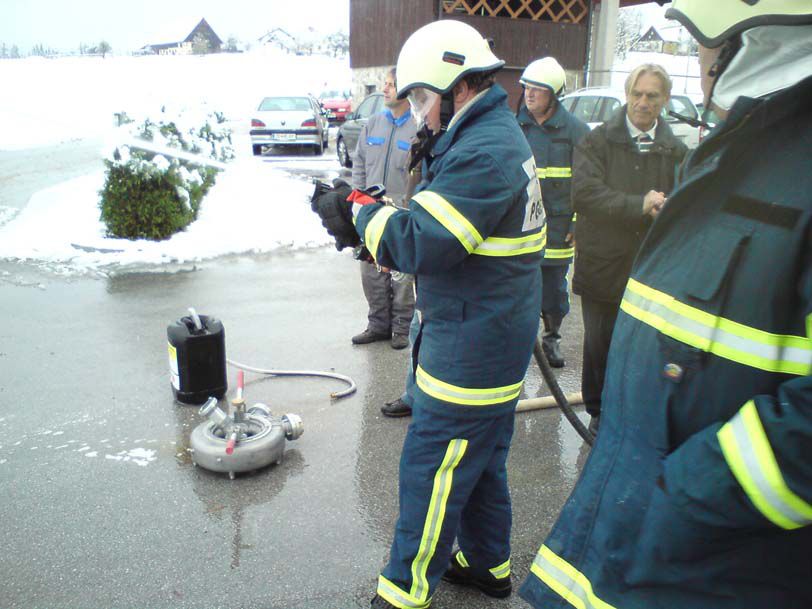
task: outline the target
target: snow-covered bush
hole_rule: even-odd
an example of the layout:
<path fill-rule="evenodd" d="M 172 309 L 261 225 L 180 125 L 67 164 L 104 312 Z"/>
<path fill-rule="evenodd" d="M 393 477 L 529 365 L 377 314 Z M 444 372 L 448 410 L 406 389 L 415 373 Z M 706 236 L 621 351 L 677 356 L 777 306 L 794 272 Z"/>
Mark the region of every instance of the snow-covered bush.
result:
<path fill-rule="evenodd" d="M 146 119 L 129 130 L 134 139 L 150 143 L 139 144 L 135 141 L 118 146 L 113 150 L 112 158 L 104 161 L 107 168 L 105 183 L 100 193 L 101 220 L 106 226 L 108 235 L 121 238 L 163 240 L 182 230 L 197 218 L 202 199 L 214 183 L 218 169 L 204 163 L 201 159 L 210 159 L 222 163 L 234 158 L 230 129 L 224 126 L 224 116 L 218 113 L 197 119 L 183 114 L 170 118 L 163 109 L 159 117 Z"/>

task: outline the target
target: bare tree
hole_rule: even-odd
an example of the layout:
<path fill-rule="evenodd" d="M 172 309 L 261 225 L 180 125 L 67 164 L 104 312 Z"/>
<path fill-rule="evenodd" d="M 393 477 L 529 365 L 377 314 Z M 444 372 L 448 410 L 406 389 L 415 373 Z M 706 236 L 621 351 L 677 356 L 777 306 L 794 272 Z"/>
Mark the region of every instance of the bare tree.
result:
<path fill-rule="evenodd" d="M 102 58 L 105 58 L 106 54 L 110 53 L 112 49 L 109 43 L 103 40 L 96 46 L 96 51 L 102 55 Z"/>
<path fill-rule="evenodd" d="M 203 35 L 198 33 L 194 37 L 192 43 L 192 52 L 195 54 L 208 54 L 211 50 L 211 45 L 209 40 Z"/>
<path fill-rule="evenodd" d="M 624 60 L 631 49 L 642 33 L 642 12 L 637 8 L 625 8 L 618 11 L 617 26 L 617 32 L 615 50 L 615 57 Z"/>

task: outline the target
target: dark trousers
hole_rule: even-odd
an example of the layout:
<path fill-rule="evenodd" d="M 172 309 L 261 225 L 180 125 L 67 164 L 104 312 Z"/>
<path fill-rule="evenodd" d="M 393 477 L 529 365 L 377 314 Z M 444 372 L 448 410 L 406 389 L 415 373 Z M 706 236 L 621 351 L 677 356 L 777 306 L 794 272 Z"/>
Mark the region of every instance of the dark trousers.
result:
<path fill-rule="evenodd" d="M 586 410 L 592 417 L 600 414 L 601 404 L 601 396 L 604 384 L 609 347 L 620 304 L 597 301 L 584 296 L 581 299 L 584 330 L 582 379 L 582 394 Z"/>
<path fill-rule="evenodd" d="M 492 418 L 475 416 L 470 418 L 447 417 L 424 411 L 419 402 L 415 404 L 412 422 L 407 431 L 400 462 L 399 483 L 400 511 L 389 561 L 379 578 L 377 593 L 397 607 L 427 608 L 443 573 L 448 568 L 455 537 L 473 573 L 479 577 L 487 577 L 497 568 L 505 578 L 509 572 L 510 558 L 511 506 L 506 465 L 515 419 L 513 411 Z"/>
<path fill-rule="evenodd" d="M 569 295 L 567 277 L 567 273 L 569 269 L 569 265 L 541 265 L 542 275 L 542 314 L 553 319 L 562 320 L 568 313 L 570 309 Z"/>

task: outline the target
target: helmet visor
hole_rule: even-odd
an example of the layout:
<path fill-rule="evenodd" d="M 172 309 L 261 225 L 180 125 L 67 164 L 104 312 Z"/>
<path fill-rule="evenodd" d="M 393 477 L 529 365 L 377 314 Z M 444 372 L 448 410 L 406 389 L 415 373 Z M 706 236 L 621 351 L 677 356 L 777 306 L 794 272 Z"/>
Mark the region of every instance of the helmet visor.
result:
<path fill-rule="evenodd" d="M 418 87 L 410 90 L 407 95 L 408 100 L 411 108 L 411 112 L 419 129 L 426 123 L 426 118 L 429 112 L 440 97 L 438 93 L 422 87 Z"/>

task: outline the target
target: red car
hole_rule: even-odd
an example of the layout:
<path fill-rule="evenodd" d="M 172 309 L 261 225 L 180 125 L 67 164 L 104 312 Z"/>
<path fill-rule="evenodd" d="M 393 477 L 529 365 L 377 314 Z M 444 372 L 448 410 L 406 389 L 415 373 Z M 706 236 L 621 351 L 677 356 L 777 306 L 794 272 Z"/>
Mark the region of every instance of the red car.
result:
<path fill-rule="evenodd" d="M 341 123 L 345 121 L 347 115 L 351 110 L 351 96 L 349 91 L 328 90 L 322 93 L 318 98 L 323 108 L 328 112 L 327 117 L 330 123 Z"/>

